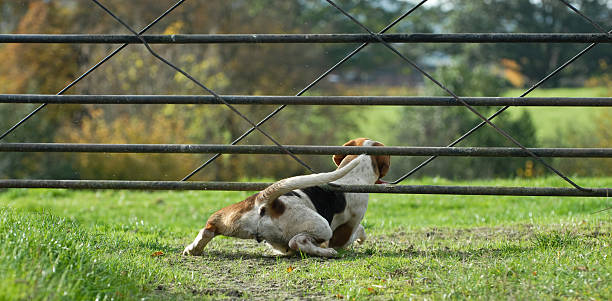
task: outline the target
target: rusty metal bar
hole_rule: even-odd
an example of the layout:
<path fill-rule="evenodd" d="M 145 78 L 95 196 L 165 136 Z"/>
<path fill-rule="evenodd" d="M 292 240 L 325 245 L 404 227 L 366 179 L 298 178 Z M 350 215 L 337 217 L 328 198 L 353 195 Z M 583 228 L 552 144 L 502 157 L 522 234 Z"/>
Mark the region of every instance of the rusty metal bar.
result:
<path fill-rule="evenodd" d="M 501 187 L 479 186 L 448 186 L 414 185 L 350 185 L 332 186 L 326 185 L 327 189 L 344 192 L 369 193 L 414 194 L 441 194 L 464 195 L 492 195 L 515 196 L 569 196 L 592 197 L 609 197 L 612 193 L 612 188 L 591 188 L 587 191 L 582 191 L 572 188 L 544 187 Z M 272 183 L 215 182 L 175 181 L 126 181 L 104 180 L 24 180 L 10 179 L 8 180 L 0 180 L 0 188 L 56 188 L 79 189 L 119 189 L 142 190 L 214 190 L 253 191 L 262 190 Z"/>
<path fill-rule="evenodd" d="M 262 96 L 240 95 L 222 95 L 223 99 L 234 105 L 277 105 L 281 104 L 294 105 L 374 105 L 397 106 L 463 106 L 451 97 L 435 96 Z M 52 95 L 30 94 L 0 94 L 0 103 L 40 103 L 63 104 L 220 104 L 213 95 Z M 473 106 L 570 106 L 593 107 L 612 107 L 612 97 L 535 97 L 531 98 L 523 97 L 462 97 L 467 103 Z"/>
<path fill-rule="evenodd" d="M 234 154 L 285 154 L 284 150 L 272 145 L 234 145 L 212 144 L 85 144 L 63 143 L 0 143 L 0 152 L 77 152 L 100 153 L 211 153 Z M 499 147 L 411 147 L 395 146 L 373 147 L 332 146 L 292 145 L 284 145 L 288 150 L 295 154 L 319 155 L 350 154 L 359 154 L 405 156 L 455 156 L 478 157 L 530 157 L 521 148 Z M 532 152 L 541 157 L 571 157 L 594 158 L 612 158 L 612 148 L 529 148 Z"/>
<path fill-rule="evenodd" d="M 448 34 L 414 33 L 399 33 L 395 34 L 379 34 L 382 39 L 390 43 L 612 43 L 612 36 L 602 33 L 452 33 Z M 381 43 L 378 39 L 368 34 L 341 34 L 186 34 L 164 35 L 141 35 L 146 42 L 152 44 L 174 44 L 263 43 Z M 140 44 L 141 42 L 138 38 L 132 35 L 86 34 L 0 34 L 0 43 L 70 43 L 93 44 Z"/>

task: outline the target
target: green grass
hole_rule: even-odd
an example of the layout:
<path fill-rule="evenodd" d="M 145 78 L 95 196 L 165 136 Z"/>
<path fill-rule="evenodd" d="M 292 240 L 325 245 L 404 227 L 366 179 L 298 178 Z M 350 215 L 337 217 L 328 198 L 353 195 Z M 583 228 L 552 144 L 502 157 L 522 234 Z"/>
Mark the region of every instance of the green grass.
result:
<path fill-rule="evenodd" d="M 612 110 L 611 108 L 593 107 L 516 107 L 509 109 L 508 113 L 517 115 L 524 111 L 528 111 L 532 116 L 536 129 L 536 134 L 538 141 L 543 142 L 555 141 L 562 138 L 558 136 L 570 126 L 574 128 L 581 128 L 586 133 L 593 132 L 595 127 L 594 120 L 597 115 L 603 110 Z M 604 87 L 598 87 L 588 88 L 566 88 L 544 89 L 536 89 L 527 96 L 529 97 L 608 97 L 612 94 L 612 89 Z M 503 93 L 503 97 L 518 97 L 525 91 L 517 88 Z"/>
<path fill-rule="evenodd" d="M 168 192 L 80 191 L 33 189 L 11 189 L 0 193 L 0 300 L 97 299 L 159 300 L 164 299 L 336 299 L 341 297 L 346 300 L 393 299 L 590 299 L 603 300 L 612 298 L 612 220 L 610 211 L 593 214 L 597 210 L 611 206 L 611 199 L 599 198 L 392 195 L 373 194 L 363 223 L 369 236 L 365 244 L 341 251 L 338 258 L 328 260 L 310 257 L 274 257 L 264 245 L 255 242 L 221 237 L 212 241 L 203 257 L 184 257 L 178 254 L 193 238 L 213 211 L 247 196 L 246 192 Z M 483 181 L 451 184 L 493 185 L 564 186 L 560 180 L 550 179 Z M 585 186 L 611 187 L 612 178 L 576 179 Z M 450 184 L 442 179 L 428 179 L 410 184 Z M 150 256 L 160 250 L 164 256 Z"/>
<path fill-rule="evenodd" d="M 367 109 L 367 113 L 362 114 L 361 118 L 366 119 L 356 125 L 358 126 L 346 135 L 350 137 L 376 137 L 375 139 L 379 141 L 384 141 L 387 143 L 397 141 L 397 132 L 396 128 L 401 121 L 401 117 L 402 108 L 397 106 L 369 106 Z"/>
<path fill-rule="evenodd" d="M 536 136 L 539 141 L 550 146 L 558 146 L 557 139 L 562 139 L 568 127 L 579 129 L 585 133 L 592 133 L 595 127 L 594 119 L 603 110 L 612 110 L 612 108 L 592 107 L 512 107 L 505 114 L 518 117 L 524 111 L 528 111 L 532 116 L 536 129 Z M 381 141 L 397 141 L 395 127 L 401 122 L 401 107 L 391 106 L 371 106 L 362 118 L 366 118 L 350 136 L 376 137 Z M 605 87 L 594 87 L 592 88 L 570 88 L 536 89 L 527 96 L 529 97 L 608 97 L 612 95 L 612 89 Z M 512 89 L 505 92 L 500 96 L 507 97 L 518 97 L 527 89 Z M 419 93 L 412 91 L 396 91 L 404 94 L 392 94 L 395 95 L 414 95 Z M 381 91 L 380 95 L 390 95 Z M 396 92 L 394 89 L 389 92 Z"/>

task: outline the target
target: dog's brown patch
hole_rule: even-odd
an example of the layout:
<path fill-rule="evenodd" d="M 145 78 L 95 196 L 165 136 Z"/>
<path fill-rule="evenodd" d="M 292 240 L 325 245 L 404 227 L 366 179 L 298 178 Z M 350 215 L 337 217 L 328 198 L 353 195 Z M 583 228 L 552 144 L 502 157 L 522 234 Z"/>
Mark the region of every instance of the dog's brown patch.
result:
<path fill-rule="evenodd" d="M 212 232 L 216 234 L 218 234 L 217 229 L 217 228 L 214 224 L 207 222 L 205 229 L 206 230 Z"/>
<path fill-rule="evenodd" d="M 250 196 L 244 200 L 238 203 L 228 206 L 219 211 L 221 211 L 225 210 L 233 212 L 231 219 L 230 219 L 232 223 L 236 222 L 243 214 L 253 209 L 254 206 L 257 193 Z"/>
<path fill-rule="evenodd" d="M 285 204 L 277 198 L 270 203 L 268 207 L 269 208 L 268 213 L 271 218 L 277 218 L 284 213 L 284 212 L 286 208 Z"/>
<path fill-rule="evenodd" d="M 387 173 L 389 169 L 390 165 L 390 156 L 388 155 L 380 155 L 376 156 L 372 156 L 372 160 L 374 165 L 374 169 L 378 174 L 379 178 L 380 178 L 384 177 Z M 383 146 L 385 145 L 379 142 L 375 142 L 372 146 Z"/>
<path fill-rule="evenodd" d="M 353 227 L 352 227 L 347 224 L 343 224 L 335 229 L 333 233 L 333 235 L 329 242 L 329 247 L 334 248 L 341 247 L 345 245 L 347 243 L 351 236 L 353 232 Z"/>
<path fill-rule="evenodd" d="M 378 177 L 380 178 L 384 177 L 387 173 L 389 169 L 390 165 L 390 155 L 379 155 L 377 156 L 371 156 L 374 169 L 374 171 L 378 173 Z M 334 163 L 338 166 L 347 164 L 351 161 L 358 157 L 357 155 L 334 155 L 333 158 Z M 358 139 L 353 139 L 345 143 L 343 146 L 362 146 L 366 141 L 372 139 L 364 138 L 356 138 Z M 384 144 L 375 141 L 372 146 L 384 146 Z"/>
<path fill-rule="evenodd" d="M 215 234 L 230 235 L 234 232 L 237 221 L 241 218 L 243 214 L 253 209 L 255 203 L 255 199 L 258 194 L 254 194 L 242 201 L 228 206 L 223 208 L 211 215 L 207 222 L 207 227 L 213 227 Z"/>
<path fill-rule="evenodd" d="M 358 139 L 353 139 L 342 145 L 344 146 L 362 146 L 365 141 L 370 139 L 366 138 L 356 138 Z M 347 155 L 334 155 L 333 158 L 334 163 L 338 166 L 342 163 Z M 351 161 L 358 156 L 354 155 L 349 155 L 349 159 L 351 160 L 347 160 L 347 163 Z"/>

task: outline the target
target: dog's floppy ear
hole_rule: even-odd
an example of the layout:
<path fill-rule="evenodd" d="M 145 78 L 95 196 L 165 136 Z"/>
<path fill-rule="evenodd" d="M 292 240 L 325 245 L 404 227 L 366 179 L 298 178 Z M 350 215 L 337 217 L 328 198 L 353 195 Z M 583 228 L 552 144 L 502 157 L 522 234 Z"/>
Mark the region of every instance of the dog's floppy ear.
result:
<path fill-rule="evenodd" d="M 390 167 L 390 156 L 388 155 L 379 155 L 373 157 L 378 169 L 379 174 L 379 178 L 380 178 L 384 177 L 387 173 Z M 385 145 L 379 142 L 375 142 L 372 146 L 383 146 Z"/>
<path fill-rule="evenodd" d="M 333 160 L 336 165 L 339 166 L 344 158 L 347 156 L 345 155 L 338 155 L 338 154 L 333 156 Z M 353 139 L 342 145 L 345 146 L 356 146 L 357 144 L 357 143 L 356 139 Z"/>

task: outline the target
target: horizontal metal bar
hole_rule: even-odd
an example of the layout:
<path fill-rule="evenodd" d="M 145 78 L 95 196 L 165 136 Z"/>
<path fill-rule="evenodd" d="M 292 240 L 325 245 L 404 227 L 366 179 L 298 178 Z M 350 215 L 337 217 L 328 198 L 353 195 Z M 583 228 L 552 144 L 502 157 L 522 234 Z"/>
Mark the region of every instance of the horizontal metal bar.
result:
<path fill-rule="evenodd" d="M 352 185 L 330 186 L 326 184 L 326 188 L 334 191 L 364 193 L 422 194 L 482 195 L 531 196 L 571 196 L 594 197 L 608 197 L 612 195 L 612 188 L 591 188 L 587 191 L 582 191 L 572 188 L 542 187 L 500 187 L 478 186 L 442 186 L 420 185 Z M 22 180 L 10 179 L 8 180 L 0 180 L 0 188 L 57 188 L 80 189 L 121 189 L 144 190 L 210 190 L 255 191 L 262 190 L 272 183 L 232 182 L 196 182 L 174 181 L 127 181 L 105 180 Z"/>
<path fill-rule="evenodd" d="M 394 43 L 413 43 L 417 42 L 428 43 L 565 43 L 612 43 L 612 35 L 601 33 L 462 33 L 440 34 L 418 33 L 398 33 L 396 34 L 381 34 L 380 37 L 387 42 Z M 142 35 L 146 42 L 153 44 L 180 44 L 203 43 L 376 43 L 380 42 L 376 37 L 368 34 L 177 34 L 173 35 Z M 81 34 L 0 34 L 0 43 L 94 43 L 117 44 L 127 43 L 138 44 L 142 42 L 134 35 L 103 35 Z"/>
<path fill-rule="evenodd" d="M 463 106 L 452 97 L 432 96 L 261 96 L 239 95 L 223 95 L 223 99 L 234 105 L 278 105 L 282 104 L 295 105 L 374 105 L 397 106 Z M 0 94 L 0 103 L 41 103 L 64 104 L 219 104 L 218 100 L 209 95 L 52 95 L 30 94 Z M 607 107 L 612 107 L 612 97 L 537 97 L 533 98 L 521 97 L 462 97 L 467 103 L 473 106 L 577 106 L 586 107 L 590 106 Z"/>
<path fill-rule="evenodd" d="M 0 152 L 80 152 L 103 153 L 211 153 L 234 154 L 285 154 L 285 151 L 274 145 L 232 145 L 210 144 L 84 144 L 62 143 L 0 143 Z M 295 154 L 321 155 L 348 154 L 390 155 L 397 156 L 457 156 L 480 157 L 529 157 L 525 151 L 519 148 L 495 147 L 411 147 L 395 146 L 373 147 L 332 146 L 292 145 L 285 145 L 286 149 Z M 612 158 L 612 148 L 529 148 L 532 152 L 541 157 L 575 157 Z"/>

